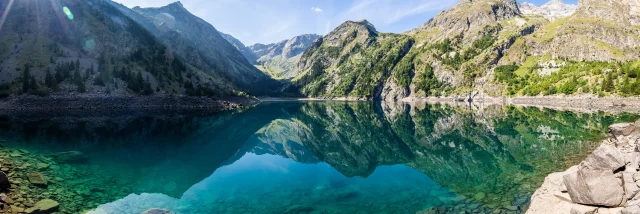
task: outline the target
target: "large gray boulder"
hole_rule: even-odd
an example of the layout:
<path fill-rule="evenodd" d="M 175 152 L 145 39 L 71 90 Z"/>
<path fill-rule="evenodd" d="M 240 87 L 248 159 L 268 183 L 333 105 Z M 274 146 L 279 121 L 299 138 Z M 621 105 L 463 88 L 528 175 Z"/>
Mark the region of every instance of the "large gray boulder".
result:
<path fill-rule="evenodd" d="M 612 146 L 606 145 L 602 145 L 599 147 L 580 164 L 580 169 L 585 169 L 597 171 L 608 171 L 613 172 L 618 170 L 625 166 L 626 162 L 623 154 L 619 150 Z"/>
<path fill-rule="evenodd" d="M 603 145 L 598 148 L 579 165 L 578 170 L 567 174 L 563 176 L 563 181 L 566 187 L 572 201 L 579 204 L 614 207 L 626 204 L 625 186 L 621 169 L 625 166 L 625 162 L 624 155 L 617 149 L 611 146 Z"/>

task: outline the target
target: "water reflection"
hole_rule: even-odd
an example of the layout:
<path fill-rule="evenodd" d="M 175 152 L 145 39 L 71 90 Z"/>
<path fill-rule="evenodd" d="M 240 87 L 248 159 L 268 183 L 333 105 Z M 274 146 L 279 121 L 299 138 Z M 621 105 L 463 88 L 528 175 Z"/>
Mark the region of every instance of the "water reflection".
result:
<path fill-rule="evenodd" d="M 8 139 L 7 146 L 45 155 L 62 151 L 79 150 L 91 157 L 88 164 L 60 164 L 63 170 L 42 172 L 48 176 L 70 176 L 49 186 L 50 191 L 64 191 L 69 193 L 54 195 L 66 212 L 71 213 L 97 207 L 96 213 L 139 213 L 149 208 L 164 208 L 180 213 L 384 213 L 484 211 L 499 209 L 508 212 L 523 212 L 529 196 L 550 172 L 562 170 L 582 159 L 597 143 L 592 141 L 603 137 L 607 126 L 615 122 L 636 120 L 638 116 L 629 114 L 581 113 L 532 108 L 490 106 L 482 109 L 436 105 L 371 103 L 307 102 L 266 103 L 238 112 L 210 115 L 124 113 L 114 116 L 71 114 L 44 117 L 7 115 L 0 120 L 0 139 Z M 81 198 L 75 197 L 106 184 L 117 187 L 100 191 L 100 197 Z M 71 202 L 85 206 L 66 206 Z"/>

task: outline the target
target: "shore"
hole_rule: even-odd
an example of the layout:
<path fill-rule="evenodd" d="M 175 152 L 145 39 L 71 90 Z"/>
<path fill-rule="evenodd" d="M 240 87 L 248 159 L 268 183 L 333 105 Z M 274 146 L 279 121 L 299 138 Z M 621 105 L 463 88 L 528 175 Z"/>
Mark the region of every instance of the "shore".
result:
<path fill-rule="evenodd" d="M 146 110 L 166 110 L 183 111 L 200 110 L 212 112 L 217 112 L 230 110 L 252 105 L 261 102 L 256 99 L 241 97 L 233 97 L 217 99 L 206 97 L 197 97 L 173 95 L 131 96 L 116 96 L 89 94 L 75 94 L 71 95 L 55 95 L 43 97 L 28 95 L 16 96 L 0 99 L 0 110 L 3 112 L 17 111 L 22 112 L 53 112 L 75 110 L 91 111 L 93 112 L 106 111 L 110 112 L 115 111 Z"/>
<path fill-rule="evenodd" d="M 557 213 L 585 214 L 590 213 L 598 213 L 625 214 L 640 213 L 640 156 L 640 120 L 633 123 L 614 124 L 610 126 L 608 132 L 609 137 L 603 141 L 600 146 L 579 164 L 571 167 L 563 172 L 549 174 L 540 188 L 533 194 L 529 208 L 526 213 L 530 214 Z"/>

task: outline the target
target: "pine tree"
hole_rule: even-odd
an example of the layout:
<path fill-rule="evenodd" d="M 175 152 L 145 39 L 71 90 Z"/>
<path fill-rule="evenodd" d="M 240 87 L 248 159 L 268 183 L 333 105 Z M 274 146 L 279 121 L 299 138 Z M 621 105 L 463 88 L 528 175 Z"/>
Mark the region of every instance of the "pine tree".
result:
<path fill-rule="evenodd" d="M 55 80 L 54 81 L 53 76 L 50 72 L 46 72 L 45 83 L 47 87 L 53 89 L 54 84 Z"/>
<path fill-rule="evenodd" d="M 30 87 L 33 91 L 37 91 L 39 88 L 39 86 L 35 77 L 32 76 L 31 79 L 30 84 L 29 82 Z"/>
<path fill-rule="evenodd" d="M 75 63 L 75 68 L 78 70 L 80 70 L 80 63 L 78 58 Z"/>
<path fill-rule="evenodd" d="M 142 74 L 142 72 L 138 72 L 138 76 L 136 81 L 137 83 L 135 84 L 139 87 L 138 88 L 137 92 L 140 92 L 142 89 L 143 83 L 144 85 L 144 80 Z"/>
<path fill-rule="evenodd" d="M 23 75 L 23 93 L 27 93 L 30 88 L 30 82 L 31 77 L 29 69 L 29 65 L 27 64 L 25 64 Z"/>
<path fill-rule="evenodd" d="M 77 91 L 81 93 L 82 93 L 86 92 L 86 88 L 84 80 L 84 78 L 82 77 L 80 72 L 79 69 L 77 69 L 74 75 L 74 82 L 77 86 Z"/>

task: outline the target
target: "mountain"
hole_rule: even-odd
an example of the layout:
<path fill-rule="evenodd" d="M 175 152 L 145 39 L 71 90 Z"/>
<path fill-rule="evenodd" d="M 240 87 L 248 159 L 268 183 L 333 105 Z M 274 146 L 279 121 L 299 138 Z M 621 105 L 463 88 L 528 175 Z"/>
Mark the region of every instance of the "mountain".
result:
<path fill-rule="evenodd" d="M 220 33 L 225 40 L 226 40 L 231 44 L 237 49 L 238 49 L 243 56 L 251 63 L 256 63 L 256 62 L 259 57 L 255 55 L 255 53 L 250 49 L 245 46 L 242 42 L 231 35 L 220 32 Z"/>
<path fill-rule="evenodd" d="M 577 9 L 577 5 L 571 4 L 564 4 L 562 0 L 552 0 L 547 3 L 539 7 L 533 4 L 526 2 L 519 3 L 518 7 L 523 15 L 539 15 L 544 17 L 552 21 L 572 15 Z"/>
<path fill-rule="evenodd" d="M 451 8 L 440 13 L 424 24 L 403 34 L 380 33 L 369 23 L 348 21 L 314 43 L 301 57 L 295 69 L 301 74 L 291 81 L 305 96 L 331 98 L 399 100 L 439 96 L 476 98 L 485 96 L 556 95 L 589 94 L 603 96 L 621 95 L 625 96 L 640 95 L 640 37 L 640 2 L 628 0 L 609 0 L 605 2 L 593 0 L 580 0 L 574 13 L 572 7 L 557 0 L 553 0 L 538 8 L 526 3 L 517 4 L 514 0 L 463 0 Z"/>
<path fill-rule="evenodd" d="M 334 97 L 372 97 L 381 89 L 382 83 L 390 74 L 389 70 L 403 58 L 408 52 L 413 44 L 413 39 L 408 36 L 383 33 L 379 33 L 372 24 L 365 20 L 359 21 L 347 21 L 322 38 L 317 40 L 303 53 L 296 68 L 301 73 L 292 81 L 301 88 L 302 93 L 309 96 Z"/>
<path fill-rule="evenodd" d="M 214 74 L 222 76 L 240 88 L 247 89 L 251 94 L 262 95 L 271 90 L 277 83 L 252 65 L 235 46 L 231 44 L 210 24 L 186 10 L 180 2 L 176 2 L 163 7 L 153 8 L 144 8 L 136 7 L 131 9 L 116 3 L 112 3 L 119 9 L 129 17 L 137 22 L 150 32 L 157 38 L 172 49 L 173 52 L 185 56 L 186 61 L 206 73 Z"/>
<path fill-rule="evenodd" d="M 0 1 L 0 10 L 5 11 L 6 20 L 0 25 L 0 93 L 4 97 L 13 94 L 29 93 L 44 96 L 53 93 L 66 95 L 76 93 L 121 95 L 140 94 L 178 94 L 222 96 L 235 95 L 239 90 L 236 86 L 229 84 L 221 74 L 203 71 L 199 66 L 187 62 L 189 55 L 166 46 L 136 22 L 114 7 L 110 1 L 98 0 L 62 0 L 58 1 Z"/>
<path fill-rule="evenodd" d="M 291 79 L 299 74 L 295 72 L 294 68 L 303 52 L 317 39 L 321 36 L 314 34 L 303 34 L 305 35 L 296 36 L 290 39 L 284 40 L 279 42 L 266 45 L 262 44 L 255 44 L 249 47 L 258 58 L 256 62 L 260 69 L 275 78 L 280 79 Z"/>

